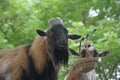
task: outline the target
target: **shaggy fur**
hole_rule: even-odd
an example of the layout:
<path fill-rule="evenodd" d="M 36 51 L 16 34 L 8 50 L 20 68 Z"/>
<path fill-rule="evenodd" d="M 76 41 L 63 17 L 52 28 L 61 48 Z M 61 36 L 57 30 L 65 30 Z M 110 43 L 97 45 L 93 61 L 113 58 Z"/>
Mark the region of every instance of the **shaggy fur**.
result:
<path fill-rule="evenodd" d="M 68 61 L 69 54 L 68 51 L 68 38 L 75 40 L 81 37 L 77 35 L 74 35 L 68 34 L 68 32 L 64 26 L 61 20 L 62 19 L 57 18 L 50 20 L 50 28 L 45 32 L 41 30 L 37 30 L 38 35 L 32 44 L 28 45 L 22 45 L 15 48 L 11 49 L 2 50 L 0 53 L 0 80 L 57 80 L 57 78 L 58 72 L 62 64 L 63 65 L 67 65 Z M 56 22 L 57 20 L 57 24 Z M 52 21 L 52 25 L 51 23 Z"/>
<path fill-rule="evenodd" d="M 5 50 L 0 52 L 0 80 L 57 80 L 57 74 L 59 70 L 60 65 L 55 71 L 55 69 L 48 53 L 49 53 L 48 50 L 48 42 L 47 38 L 42 38 L 44 37 L 37 36 L 35 40 L 32 45 L 24 45 L 14 48 L 16 49 L 11 49 Z"/>

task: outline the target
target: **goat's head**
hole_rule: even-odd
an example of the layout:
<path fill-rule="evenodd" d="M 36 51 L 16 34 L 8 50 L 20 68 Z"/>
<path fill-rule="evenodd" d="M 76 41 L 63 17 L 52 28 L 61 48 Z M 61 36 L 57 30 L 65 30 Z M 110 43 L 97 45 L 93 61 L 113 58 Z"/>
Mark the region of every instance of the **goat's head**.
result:
<path fill-rule="evenodd" d="M 80 52 L 75 51 L 71 49 L 69 49 L 72 54 L 79 56 L 83 58 L 90 56 L 95 57 L 102 57 L 106 56 L 111 52 L 107 51 L 99 52 L 94 48 L 94 45 L 88 42 L 86 43 L 82 45 L 81 44 L 81 48 L 82 48 Z M 87 54 L 89 51 L 89 55 Z"/>
<path fill-rule="evenodd" d="M 87 56 L 86 52 L 87 54 L 87 50 L 91 56 L 94 57 L 103 57 L 109 54 L 109 51 L 104 51 L 100 53 L 94 48 L 94 45 L 89 42 L 85 43 L 83 46 L 82 44 L 82 49 L 81 54 L 80 52 L 81 57 L 86 57 Z M 82 51 L 83 51 L 83 52 L 82 53 Z"/>
<path fill-rule="evenodd" d="M 52 20 L 51 18 L 49 22 L 50 26 L 50 28 L 46 31 L 48 32 L 45 32 L 41 30 L 37 30 L 37 33 L 41 36 L 46 36 L 49 43 L 49 50 L 51 54 L 50 55 L 51 58 L 55 64 L 56 66 L 56 64 L 58 65 L 62 63 L 65 64 L 68 62 L 68 54 L 69 56 L 68 51 L 68 38 L 73 39 L 73 40 L 76 39 L 80 38 L 81 36 L 73 34 L 72 36 L 72 34 L 68 34 L 68 32 L 66 28 L 65 28 L 63 23 L 61 19 L 59 18 L 52 18 Z"/>

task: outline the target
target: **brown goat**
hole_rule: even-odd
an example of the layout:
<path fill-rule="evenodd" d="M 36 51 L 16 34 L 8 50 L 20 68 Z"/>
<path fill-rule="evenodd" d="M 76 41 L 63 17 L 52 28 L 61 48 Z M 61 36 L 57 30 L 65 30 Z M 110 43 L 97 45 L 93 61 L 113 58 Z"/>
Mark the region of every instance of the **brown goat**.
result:
<path fill-rule="evenodd" d="M 59 18 L 54 18 L 52 19 L 51 19 L 49 23 L 50 23 L 50 27 L 46 32 L 39 30 L 37 30 L 38 35 L 32 44 L 28 45 L 22 45 L 15 48 L 11 49 L 2 50 L 0 53 L 0 80 L 57 80 L 57 78 L 58 72 L 62 64 L 63 65 L 67 65 L 68 61 L 69 54 L 68 47 L 68 38 L 73 39 L 77 39 L 81 37 L 77 35 L 69 35 L 68 32 L 64 26 L 62 20 Z"/>
<path fill-rule="evenodd" d="M 80 63 L 79 62 L 80 61 L 75 62 L 74 67 L 73 66 L 67 75 L 64 80 L 96 80 L 96 76 L 95 69 L 93 69 L 90 71 L 85 73 L 81 71 L 76 71 L 74 70 L 76 66 L 75 65 L 76 63 Z M 89 43 L 88 43 L 82 46 L 83 48 L 80 53 L 77 52 L 71 49 L 70 48 L 70 52 L 71 52 L 75 55 L 77 55 L 81 57 L 82 58 L 89 57 L 87 56 L 98 57 L 103 57 L 109 54 L 109 51 L 105 51 L 101 53 L 100 53 L 93 47 L 94 46 Z M 87 52 L 88 50 L 90 54 L 87 54 Z M 81 70 L 80 68 L 79 70 Z"/>

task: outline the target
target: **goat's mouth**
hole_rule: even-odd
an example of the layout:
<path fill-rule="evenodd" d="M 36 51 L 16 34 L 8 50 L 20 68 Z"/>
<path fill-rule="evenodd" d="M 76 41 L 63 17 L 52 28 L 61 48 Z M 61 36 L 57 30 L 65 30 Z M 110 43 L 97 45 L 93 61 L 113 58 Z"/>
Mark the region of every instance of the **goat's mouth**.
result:
<path fill-rule="evenodd" d="M 57 49 L 62 50 L 66 50 L 68 46 L 66 45 L 68 44 L 60 44 L 56 46 Z"/>

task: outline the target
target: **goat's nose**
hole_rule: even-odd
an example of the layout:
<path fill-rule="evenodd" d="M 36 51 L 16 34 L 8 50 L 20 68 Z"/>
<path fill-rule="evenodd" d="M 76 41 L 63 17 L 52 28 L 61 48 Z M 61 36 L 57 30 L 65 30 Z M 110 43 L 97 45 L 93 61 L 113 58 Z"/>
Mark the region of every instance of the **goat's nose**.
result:
<path fill-rule="evenodd" d="M 57 43 L 57 48 L 62 49 L 67 49 L 67 41 L 63 40 L 58 40 Z"/>
<path fill-rule="evenodd" d="M 68 44 L 67 43 L 67 41 L 65 40 L 59 40 L 58 43 L 64 45 Z"/>

